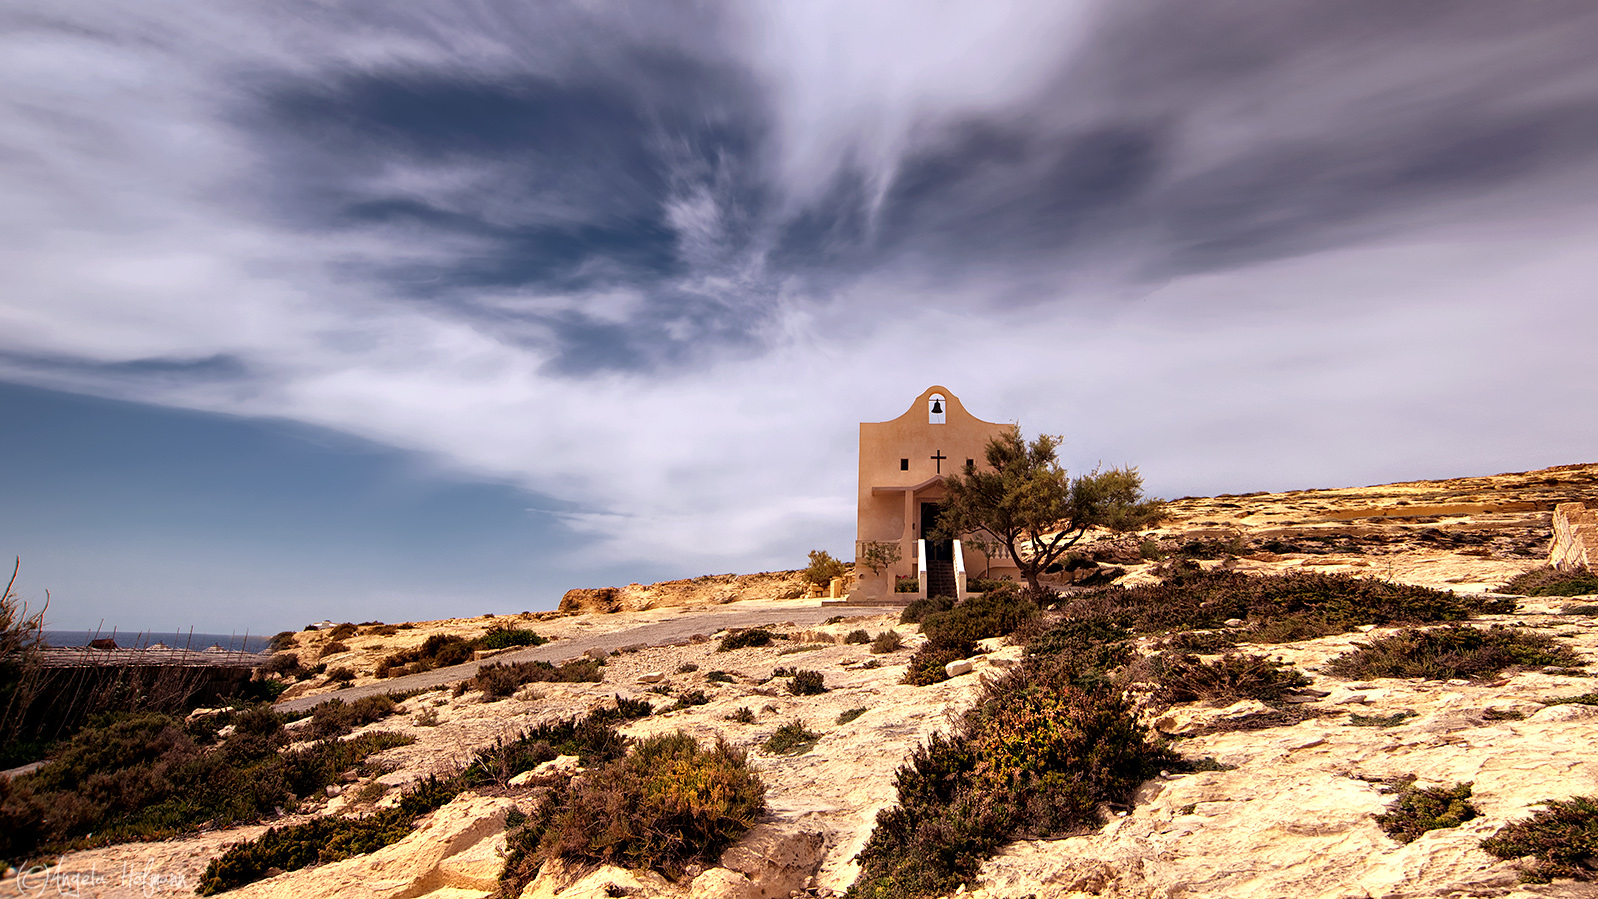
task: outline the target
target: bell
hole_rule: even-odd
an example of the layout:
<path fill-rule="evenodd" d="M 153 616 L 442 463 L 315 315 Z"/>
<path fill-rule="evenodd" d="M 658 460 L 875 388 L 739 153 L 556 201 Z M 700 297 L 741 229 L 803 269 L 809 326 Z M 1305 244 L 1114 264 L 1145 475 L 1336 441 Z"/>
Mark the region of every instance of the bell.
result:
<path fill-rule="evenodd" d="M 934 399 L 931 411 L 934 414 L 943 414 L 942 402 L 938 399 Z"/>

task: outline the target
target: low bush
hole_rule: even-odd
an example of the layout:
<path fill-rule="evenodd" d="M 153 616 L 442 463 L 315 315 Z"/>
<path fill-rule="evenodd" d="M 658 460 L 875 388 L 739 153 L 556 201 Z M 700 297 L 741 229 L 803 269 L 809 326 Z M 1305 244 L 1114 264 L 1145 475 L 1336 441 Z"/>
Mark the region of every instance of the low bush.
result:
<path fill-rule="evenodd" d="M 1180 759 L 1148 739 L 1128 702 L 1112 689 L 1074 687 L 1069 666 L 1047 656 L 1033 659 L 985 690 L 982 700 L 949 735 L 935 734 L 895 776 L 899 804 L 878 814 L 876 826 L 859 858 L 863 871 L 848 896 L 903 899 L 944 894 L 969 881 L 982 861 L 1003 843 L 1016 838 L 1048 838 L 1100 825 L 1101 806 L 1127 807 L 1137 786 L 1161 768 L 1179 766 Z"/>
<path fill-rule="evenodd" d="M 667 709 L 668 712 L 682 710 L 696 706 L 708 704 L 710 699 L 706 693 L 700 690 L 690 690 L 679 695 L 676 702 Z"/>
<path fill-rule="evenodd" d="M 377 669 L 388 674 L 403 673 L 416 673 L 459 664 L 471 660 L 474 649 L 472 644 L 462 637 L 454 635 L 432 634 L 419 647 L 390 654 L 383 659 Z"/>
<path fill-rule="evenodd" d="M 1549 566 L 1542 566 L 1520 574 L 1496 589 L 1501 593 L 1530 596 L 1574 596 L 1598 594 L 1598 575 L 1589 568 L 1560 569 Z"/>
<path fill-rule="evenodd" d="M 765 628 L 749 628 L 730 632 L 719 641 L 717 651 L 723 652 L 746 648 L 767 646 L 771 644 L 777 636 Z"/>
<path fill-rule="evenodd" d="M 1411 842 L 1427 831 L 1455 827 L 1476 817 L 1478 812 L 1471 802 L 1472 784 L 1467 782 L 1445 787 L 1416 788 L 1412 776 L 1402 783 L 1396 805 L 1388 811 L 1376 816 L 1377 825 L 1392 838 L 1403 843 Z"/>
<path fill-rule="evenodd" d="M 1593 863 L 1598 857 L 1598 798 L 1580 796 L 1564 801 L 1550 801 L 1529 819 L 1509 824 L 1482 844 L 1483 849 L 1502 859 L 1529 859 L 1529 864 L 1522 869 L 1521 878 L 1528 882 L 1545 883 L 1555 878 L 1570 878 L 1587 882 L 1598 878 L 1598 867 Z"/>
<path fill-rule="evenodd" d="M 334 640 L 329 642 L 322 647 L 318 654 L 319 659 L 324 658 L 336 654 L 350 651 L 350 647 L 342 642 Z"/>
<path fill-rule="evenodd" d="M 841 712 L 835 722 L 839 725 L 847 724 L 857 719 L 868 710 L 864 707 L 858 707 Z"/>
<path fill-rule="evenodd" d="M 1384 728 L 1396 726 L 1417 715 L 1414 711 L 1402 710 L 1388 715 L 1375 715 L 1369 716 L 1356 713 L 1350 713 L 1346 724 L 1350 726 L 1377 727 Z"/>
<path fill-rule="evenodd" d="M 737 679 L 728 672 L 720 670 L 714 670 L 706 673 L 705 678 L 708 682 L 717 683 L 734 683 Z"/>
<path fill-rule="evenodd" d="M 812 670 L 802 670 L 795 672 L 788 685 L 789 692 L 794 695 L 817 695 L 827 692 L 824 682 L 824 675 L 820 672 Z"/>
<path fill-rule="evenodd" d="M 900 649 L 904 643 L 897 631 L 889 629 L 878 633 L 871 645 L 871 652 L 875 654 L 885 654 L 894 652 Z"/>
<path fill-rule="evenodd" d="M 126 841 L 162 839 L 181 833 L 258 821 L 296 803 L 293 797 L 313 795 L 374 753 L 412 741 L 394 734 L 368 734 L 346 741 L 323 741 L 293 752 L 282 752 L 282 717 L 262 708 L 231 713 L 234 734 L 218 741 L 215 721 L 192 721 L 151 713 L 115 716 L 91 722 L 37 771 L 8 780 L 0 777 L 0 859 L 15 863 L 72 849 Z"/>
<path fill-rule="evenodd" d="M 270 640 L 267 648 L 269 652 L 278 653 L 295 647 L 296 643 L 295 637 L 296 633 L 292 631 L 286 631 L 275 634 Z"/>
<path fill-rule="evenodd" d="M 1303 571 L 1279 575 L 1249 575 L 1222 569 L 1203 570 L 1194 563 L 1171 563 L 1161 569 L 1161 581 L 1130 587 L 1112 586 L 1077 595 L 1061 606 L 1067 618 L 1106 618 L 1136 634 L 1159 634 L 1181 631 L 1222 629 L 1228 619 L 1249 621 L 1248 641 L 1254 642 L 1285 642 L 1351 631 L 1362 625 L 1405 625 L 1464 620 L 1480 614 L 1514 611 L 1514 600 L 1484 598 L 1342 574 Z"/>
<path fill-rule="evenodd" d="M 537 646 L 546 643 L 547 639 L 530 630 L 500 626 L 490 630 L 474 641 L 477 648 L 495 650 L 521 646 Z"/>
<path fill-rule="evenodd" d="M 297 676 L 305 671 L 297 654 L 290 652 L 278 652 L 269 658 L 267 662 L 260 669 L 263 674 L 291 677 Z"/>
<path fill-rule="evenodd" d="M 935 612 L 947 611 L 955 606 L 955 599 L 945 596 L 936 596 L 917 599 L 908 604 L 902 612 L 899 620 L 900 624 L 920 624 L 926 616 Z"/>
<path fill-rule="evenodd" d="M 681 731 L 642 739 L 626 756 L 603 765 L 549 795 L 535 814 L 511 830 L 507 838 L 508 853 L 501 878 L 502 894 L 517 896 L 547 858 L 560 858 L 581 864 L 614 864 L 632 869 L 649 868 L 676 878 L 692 864 L 714 866 L 722 851 L 752 826 L 765 808 L 763 784 L 749 766 L 743 753 L 720 741 L 707 750 Z"/>
<path fill-rule="evenodd" d="M 726 720 L 745 724 L 754 723 L 756 719 L 755 713 L 749 707 L 741 707 L 726 716 Z"/>
<path fill-rule="evenodd" d="M 695 672 L 699 670 L 699 666 L 695 663 L 689 662 L 684 662 L 676 668 L 676 673 L 682 674 Z"/>
<path fill-rule="evenodd" d="M 364 697 L 347 704 L 340 698 L 333 698 L 319 704 L 312 709 L 310 731 L 317 740 L 341 736 L 350 732 L 355 728 L 381 720 L 395 713 L 397 709 L 397 703 L 388 695 L 377 694 Z"/>
<path fill-rule="evenodd" d="M 564 683 L 599 682 L 603 680 L 602 666 L 598 660 L 580 657 L 558 666 L 541 660 L 513 663 L 484 663 L 467 683 L 469 689 L 481 690 L 486 701 L 512 696 L 521 686 L 530 683 L 560 682 Z"/>
<path fill-rule="evenodd" d="M 923 686 L 939 683 L 948 679 L 946 668 L 947 664 L 967 657 L 969 653 L 958 649 L 942 649 L 925 644 L 910 657 L 902 683 L 910 685 Z"/>
<path fill-rule="evenodd" d="M 1084 687 L 1109 684 L 1111 672 L 1127 664 L 1132 658 L 1131 633 L 1107 618 L 1097 617 L 1085 619 L 1067 619 L 1046 630 L 1026 646 L 1027 658 L 1034 660 L 1048 659 L 1062 671 L 1075 686 Z"/>
<path fill-rule="evenodd" d="M 1231 631 L 1185 631 L 1173 634 L 1159 641 L 1158 647 L 1163 649 L 1202 654 L 1219 654 L 1231 651 L 1238 643 L 1238 635 Z"/>
<path fill-rule="evenodd" d="M 844 638 L 843 642 L 847 644 L 865 644 L 872 642 L 872 637 L 869 632 L 863 629 L 856 629 L 849 632 Z"/>
<path fill-rule="evenodd" d="M 356 677 L 355 671 L 351 668 L 347 666 L 340 666 L 327 671 L 326 676 L 329 681 L 346 684 L 353 681 Z"/>
<path fill-rule="evenodd" d="M 820 738 L 821 734 L 808 730 L 800 720 L 794 720 L 781 725 L 762 745 L 763 750 L 772 755 L 798 755 L 809 751 Z"/>
<path fill-rule="evenodd" d="M 1146 659 L 1147 680 L 1156 686 L 1154 697 L 1162 703 L 1171 704 L 1198 701 L 1233 701 L 1241 699 L 1255 699 L 1267 702 L 1279 701 L 1292 691 L 1309 685 L 1310 678 L 1284 662 L 1252 654 L 1228 654 L 1215 662 L 1207 662 L 1190 653 L 1160 653 Z"/>
<path fill-rule="evenodd" d="M 1483 629 L 1464 625 L 1451 625 L 1427 630 L 1405 629 L 1387 637 L 1380 638 L 1330 660 L 1324 669 L 1329 673 L 1349 679 L 1392 678 L 1420 678 L 1433 680 L 1490 678 L 1509 668 L 1553 666 L 1578 667 L 1584 663 L 1577 654 L 1551 637 L 1528 630 L 1501 625 Z"/>
<path fill-rule="evenodd" d="M 346 622 L 337 625 L 328 632 L 330 640 L 335 641 L 340 641 L 357 635 L 358 629 L 356 625 L 352 623 Z"/>

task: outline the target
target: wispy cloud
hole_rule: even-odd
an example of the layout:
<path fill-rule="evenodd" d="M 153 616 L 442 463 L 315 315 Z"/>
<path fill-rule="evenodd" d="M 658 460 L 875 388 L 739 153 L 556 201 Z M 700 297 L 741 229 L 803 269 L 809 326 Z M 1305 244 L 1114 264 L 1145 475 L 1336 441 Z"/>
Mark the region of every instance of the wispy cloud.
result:
<path fill-rule="evenodd" d="M 284 4 L 267 9 L 45 4 L 8 15 L 0 39 L 0 287 L 0 373 L 11 379 L 146 402 L 322 424 L 570 503 L 564 518 L 603 554 L 732 567 L 793 557 L 797 548 L 849 540 L 854 421 L 888 418 L 929 382 L 947 383 L 979 414 L 1069 433 L 1072 464 L 1135 461 L 1167 492 L 1336 482 L 1564 462 L 1598 433 L 1566 415 L 1598 373 L 1571 341 L 1595 324 L 1580 289 L 1598 274 L 1584 251 L 1598 227 L 1597 15 L 1584 5 L 1131 3 L 452 6 L 447 11 Z"/>

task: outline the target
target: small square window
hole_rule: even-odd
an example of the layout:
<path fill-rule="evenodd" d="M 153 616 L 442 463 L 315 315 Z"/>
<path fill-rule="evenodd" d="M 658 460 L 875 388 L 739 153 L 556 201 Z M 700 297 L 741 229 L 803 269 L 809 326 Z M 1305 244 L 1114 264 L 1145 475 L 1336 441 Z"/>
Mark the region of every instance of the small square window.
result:
<path fill-rule="evenodd" d="M 974 460 L 969 458 L 965 460 L 965 465 L 969 468 L 974 467 Z"/>
<path fill-rule="evenodd" d="M 900 471 L 908 471 L 909 467 L 909 458 L 902 458 L 900 461 Z"/>

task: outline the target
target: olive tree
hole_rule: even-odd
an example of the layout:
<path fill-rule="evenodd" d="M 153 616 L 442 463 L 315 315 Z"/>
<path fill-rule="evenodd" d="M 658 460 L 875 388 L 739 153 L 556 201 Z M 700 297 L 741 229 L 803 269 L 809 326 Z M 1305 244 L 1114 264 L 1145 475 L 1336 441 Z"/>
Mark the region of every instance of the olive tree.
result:
<path fill-rule="evenodd" d="M 985 449 L 986 469 L 967 464 L 960 473 L 944 478 L 947 494 L 938 530 L 947 539 L 966 534 L 987 534 L 1007 549 L 1031 588 L 1039 589 L 1038 576 L 1094 527 L 1102 527 L 1122 534 L 1155 525 L 1164 515 L 1164 501 L 1142 496 L 1142 478 L 1135 467 L 1098 470 L 1072 478 L 1059 464 L 1055 453 L 1062 437 L 1042 434 L 1028 444 L 1015 425 L 990 440 Z"/>

